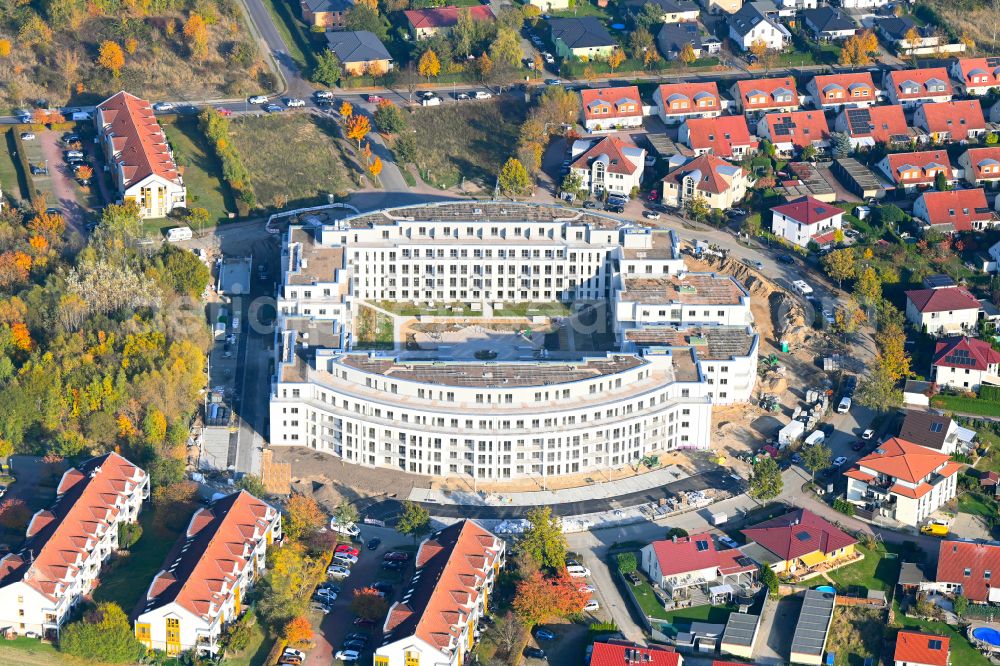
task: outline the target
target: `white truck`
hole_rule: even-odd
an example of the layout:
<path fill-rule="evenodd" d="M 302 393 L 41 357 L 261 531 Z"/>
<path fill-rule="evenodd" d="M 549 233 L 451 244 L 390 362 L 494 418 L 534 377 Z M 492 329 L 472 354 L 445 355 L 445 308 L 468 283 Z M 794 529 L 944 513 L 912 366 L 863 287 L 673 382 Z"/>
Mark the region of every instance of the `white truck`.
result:
<path fill-rule="evenodd" d="M 805 427 L 803 421 L 793 420 L 779 430 L 777 437 L 779 448 L 783 448 L 796 441 L 802 437 L 804 433 Z"/>
<path fill-rule="evenodd" d="M 805 440 L 804 444 L 807 446 L 811 446 L 821 444 L 825 441 L 825 433 L 821 430 L 815 430 L 808 435 Z"/>

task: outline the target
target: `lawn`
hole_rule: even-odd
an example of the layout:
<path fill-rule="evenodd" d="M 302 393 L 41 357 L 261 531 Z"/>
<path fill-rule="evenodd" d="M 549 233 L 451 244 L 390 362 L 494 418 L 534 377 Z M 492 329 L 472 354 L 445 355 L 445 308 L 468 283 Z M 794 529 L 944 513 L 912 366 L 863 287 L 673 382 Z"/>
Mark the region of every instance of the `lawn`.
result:
<path fill-rule="evenodd" d="M 340 147 L 337 131 L 332 120 L 318 118 L 307 113 L 286 112 L 258 117 L 242 117 L 231 122 L 232 140 L 250 174 L 250 178 L 260 206 L 278 208 L 317 205 L 325 202 L 327 193 L 344 194 L 351 188 L 351 170 Z"/>
<path fill-rule="evenodd" d="M 655 595 L 649 582 L 643 577 L 640 585 L 630 587 L 645 615 L 672 624 L 686 624 L 694 621 L 698 621 L 724 624 L 727 620 L 730 613 L 734 610 L 736 606 L 713 606 L 707 605 L 670 611 L 664 609 Z"/>
<path fill-rule="evenodd" d="M 835 666 L 851 666 L 862 663 L 865 657 L 876 657 L 880 654 L 884 626 L 882 609 L 843 606 L 835 608 L 827 644 L 828 651 L 836 654 Z"/>
<path fill-rule="evenodd" d="M 435 187 L 446 189 L 459 185 L 464 178 L 492 191 L 499 171 L 504 162 L 515 153 L 519 130 L 526 116 L 527 106 L 521 99 L 511 95 L 484 101 L 470 101 L 462 104 L 419 108 L 412 111 L 410 123 L 415 131 L 417 147 L 416 165 L 423 181 Z"/>
<path fill-rule="evenodd" d="M 899 546 L 891 544 L 887 548 L 885 544 L 877 544 L 875 548 L 870 550 L 858 544 L 854 547 L 865 556 L 863 560 L 829 573 L 828 577 L 832 580 L 840 592 L 845 592 L 852 588 L 888 592 L 893 588 L 898 580 L 900 565 L 899 554 L 901 550 Z M 822 579 L 816 578 L 817 583 Z"/>
<path fill-rule="evenodd" d="M 186 121 L 178 123 L 161 125 L 173 150 L 175 160 L 183 170 L 183 177 L 187 190 L 188 207 L 201 207 L 208 210 L 210 222 L 217 223 L 228 219 L 228 212 L 237 212 L 236 203 L 231 190 L 223 180 L 221 165 L 213 152 L 207 150 L 206 139 L 194 121 Z M 152 220 L 147 227 L 147 231 L 178 225 L 174 220 Z"/>
<path fill-rule="evenodd" d="M 224 662 L 228 666 L 263 666 L 273 643 L 274 639 L 266 634 L 258 621 L 253 624 L 250 631 L 251 636 L 247 648 L 237 653 L 228 654 Z M 254 612 L 251 608 L 246 612 Z"/>
<path fill-rule="evenodd" d="M 9 129 L 1 133 L 2 143 L 0 150 L 0 185 L 3 189 L 3 194 L 10 200 L 19 199 L 27 201 L 29 197 L 27 181 L 27 175 L 23 173 L 19 162 L 13 158 L 12 153 L 14 149 L 13 130 Z"/>
<path fill-rule="evenodd" d="M 547 316 L 569 316 L 571 313 L 570 307 L 565 304 L 557 302 L 548 303 L 544 302 L 526 302 L 512 303 L 503 303 L 503 309 L 493 311 L 495 316 L 514 317 L 534 316 L 538 315 Z"/>
<path fill-rule="evenodd" d="M 574 7 L 548 12 L 553 17 L 581 17 L 594 16 L 608 23 L 615 22 L 609 8 L 602 8 L 591 2 L 579 0 Z"/>
<path fill-rule="evenodd" d="M 971 645 L 963 632 L 943 622 L 910 618 L 898 612 L 897 606 L 895 626 L 899 628 L 936 634 L 950 638 L 950 663 L 954 665 L 969 666 L 988 666 L 991 662 Z"/>
<path fill-rule="evenodd" d="M 303 73 L 308 76 L 315 67 L 316 61 L 315 52 L 311 45 L 309 28 L 298 19 L 298 5 L 282 0 L 261 0 L 272 16 L 274 24 L 287 48 L 287 53 Z"/>
<path fill-rule="evenodd" d="M 375 304 L 382 309 L 400 316 L 460 316 L 465 317 L 482 315 L 482 311 L 473 311 L 468 304 L 457 302 L 445 303 L 435 307 L 425 306 L 409 303 L 386 301 L 380 301 Z"/>
<path fill-rule="evenodd" d="M 988 497 L 979 493 L 970 491 L 965 491 L 958 498 L 958 512 L 981 516 L 985 518 L 991 518 L 997 515 L 997 505 L 995 501 Z"/>
<path fill-rule="evenodd" d="M 1000 402 L 985 401 L 977 398 L 970 398 L 961 396 L 947 395 L 936 395 L 931 400 L 931 406 L 937 408 L 952 412 L 975 414 L 987 416 L 1000 417 Z"/>

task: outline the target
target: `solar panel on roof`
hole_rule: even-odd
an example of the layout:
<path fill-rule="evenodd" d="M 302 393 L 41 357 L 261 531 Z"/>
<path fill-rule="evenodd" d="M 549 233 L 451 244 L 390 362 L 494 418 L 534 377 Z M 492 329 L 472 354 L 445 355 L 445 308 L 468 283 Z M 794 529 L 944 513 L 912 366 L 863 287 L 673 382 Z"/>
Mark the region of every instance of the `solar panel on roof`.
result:
<path fill-rule="evenodd" d="M 801 531 L 797 533 L 796 532 L 795 536 L 798 540 L 803 542 L 811 540 L 812 537 L 810 533 L 806 531 Z"/>

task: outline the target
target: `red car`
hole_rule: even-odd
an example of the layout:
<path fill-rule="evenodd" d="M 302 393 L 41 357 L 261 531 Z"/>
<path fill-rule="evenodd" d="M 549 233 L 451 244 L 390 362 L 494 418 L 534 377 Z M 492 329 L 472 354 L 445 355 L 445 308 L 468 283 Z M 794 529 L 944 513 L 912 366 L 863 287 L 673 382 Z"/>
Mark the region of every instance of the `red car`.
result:
<path fill-rule="evenodd" d="M 370 103 L 377 103 L 381 101 L 381 98 L 377 95 L 372 94 L 368 94 L 367 97 L 367 101 Z"/>
<path fill-rule="evenodd" d="M 358 549 L 351 546 L 347 544 L 340 544 L 335 548 L 335 553 L 345 553 L 352 556 L 357 557 L 359 556 L 360 552 Z"/>
<path fill-rule="evenodd" d="M 648 198 L 649 201 L 654 201 L 658 200 L 660 195 L 660 191 L 658 189 L 654 189 L 649 193 Z"/>
<path fill-rule="evenodd" d="M 224 108 L 218 108 L 217 111 L 219 115 L 224 117 L 228 117 L 232 116 L 232 110 L 222 107 Z"/>

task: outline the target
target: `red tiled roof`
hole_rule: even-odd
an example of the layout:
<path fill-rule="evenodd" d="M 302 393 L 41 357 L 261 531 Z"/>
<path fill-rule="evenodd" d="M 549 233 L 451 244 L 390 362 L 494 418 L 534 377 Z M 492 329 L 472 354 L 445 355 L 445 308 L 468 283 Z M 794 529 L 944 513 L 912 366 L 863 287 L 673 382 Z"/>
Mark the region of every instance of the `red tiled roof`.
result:
<path fill-rule="evenodd" d="M 594 642 L 590 666 L 650 666 L 677 666 L 681 663 L 680 655 L 671 648 L 658 646 L 642 647 L 616 643 Z M 632 660 L 626 659 L 626 653 L 632 656 Z"/>
<path fill-rule="evenodd" d="M 968 131 L 985 130 L 986 124 L 981 105 L 978 99 L 934 103 L 926 103 L 921 106 L 917 113 L 918 118 L 922 117 L 924 121 L 923 126 L 929 133 L 950 133 L 954 138 L 959 140 L 968 138 Z"/>
<path fill-rule="evenodd" d="M 636 145 L 614 136 L 608 136 L 597 142 L 594 146 L 584 153 L 572 164 L 572 168 L 583 169 L 589 169 L 593 159 L 603 156 L 607 157 L 609 161 L 607 168 L 608 172 L 629 175 L 634 174 L 640 165 L 634 164 L 623 152 L 624 147 L 637 149 Z"/>
<path fill-rule="evenodd" d="M 628 117 L 642 116 L 642 105 L 638 86 L 626 86 L 622 87 L 587 89 L 580 90 L 584 116 L 588 120 L 610 119 Z M 606 109 L 605 113 L 594 113 L 597 108 Z"/>
<path fill-rule="evenodd" d="M 814 84 L 821 104 L 842 104 L 846 102 L 861 100 L 868 100 L 875 101 L 875 86 L 871 75 L 868 71 L 842 74 L 818 75 L 814 78 Z M 860 90 L 867 90 L 867 95 L 855 96 L 854 92 Z"/>
<path fill-rule="evenodd" d="M 745 111 L 749 111 L 790 107 L 798 107 L 799 103 L 795 80 L 789 76 L 784 78 L 758 79 L 750 79 L 738 81 L 737 86 L 742 106 Z M 791 95 L 790 101 L 779 102 L 775 100 L 774 96 L 777 91 L 790 91 Z M 760 101 L 751 101 L 751 99 L 760 96 L 767 98 Z"/>
<path fill-rule="evenodd" d="M 848 122 L 848 134 L 854 138 L 871 137 L 877 142 L 889 143 L 891 136 L 908 135 L 909 131 L 902 105 L 873 106 L 868 110 L 871 121 L 870 126 L 863 129 Z"/>
<path fill-rule="evenodd" d="M 973 148 L 968 150 L 966 154 L 969 159 L 969 163 L 974 175 L 977 180 L 984 179 L 992 180 L 995 179 L 1000 179 L 1000 146 L 993 146 L 991 147 Z"/>
<path fill-rule="evenodd" d="M 785 204 L 774 207 L 770 210 L 805 225 L 813 225 L 843 214 L 843 210 L 835 206 L 820 201 L 811 196 L 805 196 Z"/>
<path fill-rule="evenodd" d="M 981 304 L 966 288 L 957 286 L 937 289 L 926 289 L 906 291 L 905 294 L 908 300 L 912 302 L 920 313 L 937 312 L 973 309 L 981 309 Z"/>
<path fill-rule="evenodd" d="M 962 541 L 941 541 L 935 582 L 944 583 L 962 584 L 962 595 L 974 602 L 987 602 L 989 595 L 989 590 L 993 581 L 997 580 L 995 572 L 1000 572 L 1000 545 Z M 985 579 L 984 574 L 987 570 L 991 572 L 990 580 Z M 969 569 L 969 576 L 965 575 L 965 569 Z"/>
<path fill-rule="evenodd" d="M 942 150 L 934 150 L 889 154 L 887 158 L 890 169 L 889 175 L 899 184 L 930 184 L 934 182 L 937 171 L 943 168 L 948 179 L 952 180 L 953 170 L 947 151 Z M 903 177 L 902 173 L 919 172 L 919 175 Z"/>
<path fill-rule="evenodd" d="M 120 512 L 118 505 L 125 495 L 134 491 L 145 479 L 146 473 L 118 454 L 110 453 L 89 460 L 65 472 L 57 488 L 58 501 L 51 509 L 39 511 L 31 520 L 26 532 L 28 538 L 21 553 L 10 553 L 0 560 L 0 587 L 20 580 L 53 601 L 59 598 L 79 571 L 78 560 L 82 564 Z"/>
<path fill-rule="evenodd" d="M 752 150 L 758 144 L 757 140 L 750 135 L 745 116 L 741 115 L 732 115 L 713 118 L 692 118 L 685 121 L 689 133 L 688 146 L 695 150 L 709 149 L 716 157 L 732 158 L 734 146 L 745 146 Z"/>
<path fill-rule="evenodd" d="M 495 16 L 489 5 L 476 5 L 465 8 L 460 8 L 455 6 L 435 7 L 423 9 L 407 10 L 404 13 L 413 29 L 428 28 L 450 28 L 457 23 L 459 14 L 462 9 L 468 9 L 473 20 L 482 21 L 494 20 Z"/>
<path fill-rule="evenodd" d="M 993 349 L 991 345 L 984 341 L 963 336 L 950 338 L 937 342 L 932 362 L 932 366 L 943 367 L 951 367 L 986 371 L 990 365 L 1000 364 L 1000 353 Z M 960 363 L 956 358 L 962 358 Z"/>
<path fill-rule="evenodd" d="M 844 476 L 868 483 L 875 480 L 875 476 L 864 472 L 856 468 L 852 468 L 844 472 Z"/>
<path fill-rule="evenodd" d="M 805 509 L 797 509 L 785 515 L 765 521 L 752 527 L 741 531 L 749 540 L 755 542 L 786 561 L 817 551 L 827 554 L 858 542 L 858 541 L 819 516 Z"/>
<path fill-rule="evenodd" d="M 721 107 L 720 98 L 716 82 L 709 82 L 663 84 L 658 88 L 664 115 L 678 115 L 709 110 L 718 111 Z M 712 99 L 711 106 L 698 106 L 699 102 L 703 102 L 708 99 Z M 670 106 L 674 100 L 682 104 L 681 108 L 674 109 Z"/>
<path fill-rule="evenodd" d="M 829 129 L 824 112 L 820 109 L 812 111 L 799 111 L 767 114 L 764 119 L 768 128 L 768 133 L 773 143 L 778 144 L 790 143 L 798 147 L 804 147 L 818 141 L 829 139 Z M 779 134 L 776 127 L 784 125 L 785 131 Z"/>
<path fill-rule="evenodd" d="M 900 100 L 917 99 L 923 97 L 953 95 L 953 90 L 949 75 L 945 67 L 922 69 L 896 70 L 889 72 L 889 81 L 896 93 L 896 98 Z M 911 82 L 915 84 L 917 89 L 913 92 L 907 93 L 902 92 L 902 86 Z M 944 84 L 944 91 L 928 91 L 928 84 Z"/>
<path fill-rule="evenodd" d="M 949 456 L 932 449 L 894 437 L 881 444 L 876 450 L 857 461 L 855 469 L 863 467 L 909 483 L 917 483 L 949 461 Z"/>
<path fill-rule="evenodd" d="M 707 153 L 697 157 L 665 176 L 664 181 L 680 183 L 683 178 L 697 171 L 701 174 L 696 185 L 697 190 L 714 194 L 719 194 L 729 189 L 731 182 L 723 173 L 730 171 L 738 173 L 743 170 L 739 167 L 731 164 L 713 155 Z"/>
<path fill-rule="evenodd" d="M 994 213 L 988 206 L 984 190 L 980 189 L 937 191 L 924 192 L 917 200 L 922 200 L 927 212 L 926 222 L 931 225 L 951 225 L 956 232 L 972 231 L 976 222 L 987 222 L 994 218 Z"/>
<path fill-rule="evenodd" d="M 1000 67 L 994 59 L 980 58 L 964 58 L 956 61 L 962 74 L 961 79 L 965 85 L 975 87 L 995 87 L 1000 86 Z M 990 59 L 994 61 L 991 65 Z"/>
<path fill-rule="evenodd" d="M 951 640 L 947 637 L 903 630 L 897 634 L 894 661 L 930 666 L 947 666 Z"/>
<path fill-rule="evenodd" d="M 123 173 L 126 185 L 142 180 L 151 175 L 157 175 L 171 182 L 180 183 L 180 176 L 167 144 L 165 136 L 148 101 L 122 91 L 104 101 L 97 106 L 99 117 L 105 124 L 100 130 L 105 136 L 112 135 L 114 148 L 118 153 L 116 161 Z"/>
<path fill-rule="evenodd" d="M 656 541 L 651 544 L 658 561 L 661 572 L 665 577 L 708 568 L 714 566 L 729 573 L 733 573 L 752 570 L 756 568 L 753 564 L 742 564 L 736 560 L 744 555 L 737 549 L 717 550 L 715 542 L 708 532 L 687 537 Z"/>

